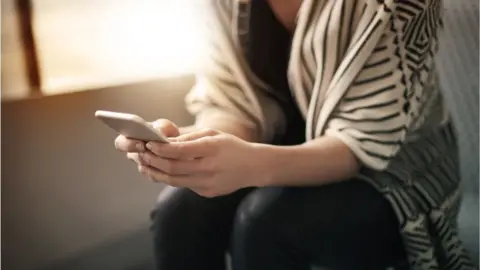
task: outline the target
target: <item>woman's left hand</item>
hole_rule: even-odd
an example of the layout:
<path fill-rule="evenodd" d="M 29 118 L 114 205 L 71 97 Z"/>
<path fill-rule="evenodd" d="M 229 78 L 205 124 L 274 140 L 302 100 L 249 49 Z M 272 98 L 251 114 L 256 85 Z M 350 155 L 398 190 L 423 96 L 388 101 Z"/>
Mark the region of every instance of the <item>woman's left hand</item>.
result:
<path fill-rule="evenodd" d="M 180 136 L 168 144 L 149 142 L 146 147 L 151 151 L 140 154 L 141 164 L 138 171 L 156 182 L 163 182 L 169 185 L 188 188 L 205 197 L 214 197 L 228 194 L 242 188 L 261 185 L 268 177 L 269 168 L 265 164 L 265 152 L 259 144 L 250 143 L 232 135 L 209 129 L 205 129 Z"/>

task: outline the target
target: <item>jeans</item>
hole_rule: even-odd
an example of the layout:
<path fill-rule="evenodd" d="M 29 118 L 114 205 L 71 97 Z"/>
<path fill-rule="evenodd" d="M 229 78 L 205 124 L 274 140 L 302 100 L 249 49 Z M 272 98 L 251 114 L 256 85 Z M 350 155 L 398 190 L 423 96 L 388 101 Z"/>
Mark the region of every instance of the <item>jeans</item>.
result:
<path fill-rule="evenodd" d="M 405 257 L 397 219 L 388 201 L 384 199 L 380 193 L 367 183 L 357 179 L 317 187 L 273 187 L 253 189 L 244 189 L 225 196 L 214 198 L 204 198 L 185 188 L 168 187 L 160 194 L 158 204 L 152 212 L 152 229 L 157 270 L 226 270 L 225 253 L 231 252 L 233 270 L 307 270 L 313 265 L 330 269 L 361 270 L 385 269 Z"/>

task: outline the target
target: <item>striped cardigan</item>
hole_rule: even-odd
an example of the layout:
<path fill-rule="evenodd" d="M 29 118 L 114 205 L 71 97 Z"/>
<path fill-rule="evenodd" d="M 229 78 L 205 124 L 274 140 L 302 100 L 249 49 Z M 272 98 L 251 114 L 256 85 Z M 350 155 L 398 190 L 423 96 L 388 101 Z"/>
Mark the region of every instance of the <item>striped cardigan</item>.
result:
<path fill-rule="evenodd" d="M 298 14 L 289 63 L 288 77 L 292 93 L 306 121 L 306 141 L 325 135 L 333 136 L 343 141 L 364 165 L 359 177 L 375 186 L 391 203 L 400 222 L 411 269 L 474 269 L 458 236 L 456 220 L 461 196 L 459 186 L 457 150 L 455 139 L 437 82 L 434 59 L 438 45 L 437 39 L 441 25 L 441 0 L 304 0 Z M 285 115 L 274 97 L 275 91 L 256 76 L 248 66 L 246 59 L 249 37 L 249 24 L 250 0 L 201 0 L 201 7 L 205 13 L 206 58 L 198 74 L 196 85 L 186 97 L 187 107 L 201 122 L 203 118 L 222 118 L 244 124 L 256 131 L 265 143 L 271 142 L 286 131 Z"/>

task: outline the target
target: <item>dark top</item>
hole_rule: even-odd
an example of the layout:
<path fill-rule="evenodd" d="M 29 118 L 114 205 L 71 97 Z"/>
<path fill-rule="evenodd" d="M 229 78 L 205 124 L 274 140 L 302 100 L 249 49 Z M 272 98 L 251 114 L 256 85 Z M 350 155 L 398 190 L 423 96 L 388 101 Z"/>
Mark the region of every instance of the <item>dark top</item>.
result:
<path fill-rule="evenodd" d="M 287 77 L 287 72 L 292 38 L 292 34 L 276 17 L 273 11 L 266 0 L 254 0 L 251 7 L 249 41 L 247 49 L 247 57 L 250 67 L 257 76 L 275 90 L 276 96 L 275 98 L 280 104 L 287 118 L 287 127 L 286 134 L 275 144 L 288 145 L 299 144 L 305 142 L 305 122 L 291 93 L 289 83 Z"/>

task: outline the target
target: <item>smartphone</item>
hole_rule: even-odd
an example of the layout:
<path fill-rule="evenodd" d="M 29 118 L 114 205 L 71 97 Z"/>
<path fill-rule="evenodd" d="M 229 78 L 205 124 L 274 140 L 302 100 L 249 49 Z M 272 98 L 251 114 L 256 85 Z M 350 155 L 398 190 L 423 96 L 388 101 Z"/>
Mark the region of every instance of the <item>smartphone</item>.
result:
<path fill-rule="evenodd" d="M 132 114 L 99 110 L 95 112 L 95 117 L 114 130 L 118 133 L 128 138 L 133 139 L 144 141 L 155 141 L 165 143 L 169 143 L 168 138 L 159 131 L 153 128 L 153 126 L 142 118 L 136 115 Z"/>

